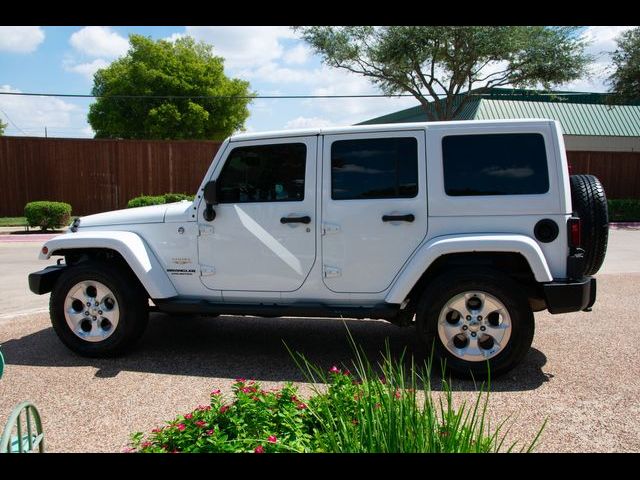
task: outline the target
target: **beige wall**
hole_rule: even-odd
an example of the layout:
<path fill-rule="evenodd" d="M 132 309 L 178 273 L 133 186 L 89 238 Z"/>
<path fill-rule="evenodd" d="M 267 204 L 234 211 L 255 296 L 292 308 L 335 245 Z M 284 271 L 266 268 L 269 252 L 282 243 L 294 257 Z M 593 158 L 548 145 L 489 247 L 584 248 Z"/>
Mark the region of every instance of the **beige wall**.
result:
<path fill-rule="evenodd" d="M 586 136 L 564 135 L 565 146 L 567 151 L 591 151 L 614 152 L 640 152 L 640 137 L 617 137 L 595 136 Z"/>

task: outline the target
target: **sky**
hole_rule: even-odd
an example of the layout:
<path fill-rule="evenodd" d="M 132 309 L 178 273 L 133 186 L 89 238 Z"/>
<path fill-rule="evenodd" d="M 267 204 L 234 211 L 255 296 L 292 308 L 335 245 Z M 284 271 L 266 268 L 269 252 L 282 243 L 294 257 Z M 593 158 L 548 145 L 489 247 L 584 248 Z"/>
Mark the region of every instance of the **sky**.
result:
<path fill-rule="evenodd" d="M 326 66 L 288 26 L 76 26 L 24 26 L 0 27 L 0 91 L 17 92 L 90 94 L 93 73 L 127 52 L 129 34 L 136 33 L 156 39 L 172 39 L 186 35 L 213 45 L 214 53 L 225 58 L 225 72 L 228 76 L 249 80 L 252 91 L 265 95 L 346 95 L 379 94 L 379 89 L 362 76 Z M 415 98 L 300 99 L 255 99 L 250 105 L 250 115 L 245 125 L 246 131 L 252 132 L 298 128 L 348 125 L 417 105 Z M 44 136 L 59 137 L 94 137 L 86 118 L 91 99 L 79 99 L 44 97 L 24 97 L 0 95 L 0 119 L 9 124 L 4 135 Z M 615 26 L 594 26 L 585 28 L 583 34 L 591 43 L 587 50 L 596 58 L 590 69 L 590 77 L 561 86 L 561 90 L 597 92 L 607 91 L 606 79 L 610 60 L 609 52 L 615 49 L 615 37 L 631 27 Z"/>

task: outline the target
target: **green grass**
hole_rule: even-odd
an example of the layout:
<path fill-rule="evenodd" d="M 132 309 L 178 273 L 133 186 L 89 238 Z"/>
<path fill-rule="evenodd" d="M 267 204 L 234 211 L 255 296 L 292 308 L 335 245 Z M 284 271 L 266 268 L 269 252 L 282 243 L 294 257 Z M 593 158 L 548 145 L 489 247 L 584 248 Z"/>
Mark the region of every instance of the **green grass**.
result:
<path fill-rule="evenodd" d="M 421 367 L 401 357 L 397 359 L 391 355 L 389 345 L 377 364 L 373 366 L 347 330 L 355 358 L 351 369 L 332 367 L 328 371 L 308 361 L 302 354 L 289 351 L 314 393 L 306 399 L 298 398 L 297 388 L 290 383 L 279 389 L 264 391 L 258 382 L 238 378 L 232 387 L 233 399 L 223 399 L 219 388 L 211 392 L 211 405 L 201 405 L 191 412 L 180 416 L 148 434 L 137 432 L 131 436 L 131 452 L 244 452 L 267 453 L 283 452 L 356 453 L 444 453 L 534 451 L 545 425 L 546 420 L 530 441 L 507 439 L 509 430 L 508 417 L 499 420 L 497 425 L 491 425 L 488 416 L 489 388 L 482 385 L 470 401 L 455 400 L 450 382 L 443 374 L 439 391 L 433 392 L 431 388 L 431 361 Z"/>
<path fill-rule="evenodd" d="M 18 226 L 22 227 L 27 225 L 26 218 L 24 217 L 0 217 L 0 227 L 5 227 Z"/>

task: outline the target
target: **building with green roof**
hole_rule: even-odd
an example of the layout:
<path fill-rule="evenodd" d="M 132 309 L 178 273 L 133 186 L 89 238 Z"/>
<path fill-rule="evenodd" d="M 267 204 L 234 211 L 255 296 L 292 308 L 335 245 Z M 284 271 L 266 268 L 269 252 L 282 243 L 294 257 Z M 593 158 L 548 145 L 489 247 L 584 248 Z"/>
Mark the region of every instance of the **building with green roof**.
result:
<path fill-rule="evenodd" d="M 610 198 L 640 198 L 640 102 L 622 105 L 608 104 L 608 94 L 577 92 L 553 92 L 547 93 L 521 89 L 494 88 L 482 95 L 472 91 L 460 95 L 455 101 L 459 102 L 465 96 L 472 95 L 454 120 L 470 120 L 544 118 L 558 120 L 562 126 L 568 158 L 574 173 L 591 173 L 599 177 L 605 187 Z M 399 123 L 429 121 L 424 108 L 420 105 L 364 121 L 359 124 Z"/>

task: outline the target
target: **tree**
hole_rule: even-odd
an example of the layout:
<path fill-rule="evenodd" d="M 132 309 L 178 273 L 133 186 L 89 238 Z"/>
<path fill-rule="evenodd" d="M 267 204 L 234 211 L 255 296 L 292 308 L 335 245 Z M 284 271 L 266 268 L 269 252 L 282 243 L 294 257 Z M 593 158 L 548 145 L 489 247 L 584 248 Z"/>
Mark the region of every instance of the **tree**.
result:
<path fill-rule="evenodd" d="M 4 123 L 1 119 L 0 122 L 0 136 L 4 135 L 4 132 L 8 124 Z"/>
<path fill-rule="evenodd" d="M 613 53 L 612 57 L 614 72 L 609 78 L 609 82 L 614 100 L 621 102 L 631 102 L 640 100 L 640 26 L 622 33 L 616 40 L 617 48 Z"/>
<path fill-rule="evenodd" d="M 412 93 L 421 104 L 430 120 L 448 120 L 454 118 L 470 99 L 469 95 L 458 95 L 473 89 L 479 94 L 498 86 L 536 87 L 540 85 L 547 89 L 554 85 L 573 80 L 582 76 L 590 59 L 584 52 L 585 43 L 578 35 L 578 27 L 484 26 L 388 26 L 379 27 L 359 26 L 340 27 L 323 26 L 294 27 L 328 65 L 363 75 L 373 81 L 387 94 Z M 443 101 L 436 101 L 440 96 L 444 96 Z"/>
<path fill-rule="evenodd" d="M 180 38 L 173 43 L 165 40 L 154 41 L 149 38 L 136 34 L 129 36 L 130 48 L 127 55 L 95 73 L 92 93 L 100 98 L 90 106 L 88 118 L 97 138 L 193 139 L 207 139 L 220 140 L 241 129 L 249 114 L 249 82 L 226 77 L 223 70 L 223 58 L 212 55 L 212 47 L 202 42 L 197 43 L 190 37 Z M 188 96 L 191 98 L 145 98 L 119 97 L 117 96 Z M 204 96 L 219 96 L 216 98 L 197 98 Z"/>

